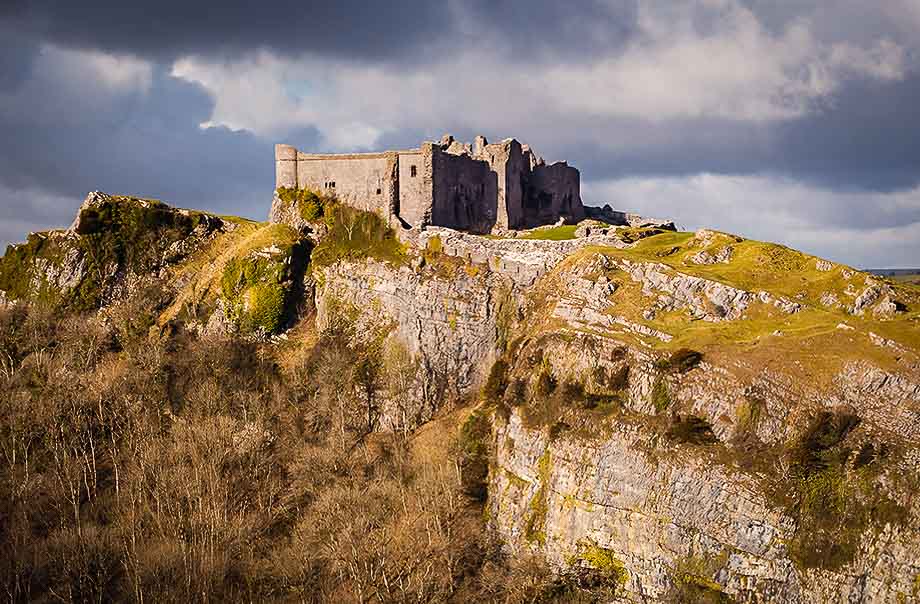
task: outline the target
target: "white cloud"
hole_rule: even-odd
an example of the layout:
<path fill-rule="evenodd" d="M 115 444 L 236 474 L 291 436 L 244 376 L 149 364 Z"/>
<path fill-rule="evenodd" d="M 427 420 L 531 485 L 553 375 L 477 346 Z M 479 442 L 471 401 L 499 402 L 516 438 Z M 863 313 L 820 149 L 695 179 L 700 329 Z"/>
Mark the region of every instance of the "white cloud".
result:
<path fill-rule="evenodd" d="M 697 0 L 687 3 L 641 2 L 637 33 L 625 47 L 572 62 L 545 58 L 538 65 L 505 55 L 499 42 L 482 39 L 467 47 L 454 46 L 437 61 L 415 65 L 365 65 L 309 56 L 286 60 L 263 50 L 233 64 L 189 56 L 174 63 L 172 76 L 201 84 L 216 100 L 212 117 L 203 126 L 218 125 L 250 130 L 269 138 L 297 126 L 316 126 L 324 136 L 328 146 L 338 149 L 373 146 L 381 134 L 408 128 L 437 132 L 449 122 L 485 132 L 545 132 L 544 139 L 559 134 L 557 124 L 594 120 L 599 142 L 613 138 L 599 133 L 615 135 L 615 121 L 625 119 L 652 121 L 701 118 L 722 118 L 758 122 L 795 118 L 830 103 L 844 80 L 853 76 L 889 80 L 903 78 L 907 69 L 905 48 L 886 38 L 864 46 L 845 41 L 822 41 L 815 36 L 810 19 L 793 19 L 775 33 L 738 0 Z"/>
<path fill-rule="evenodd" d="M 130 95 L 146 95 L 150 90 L 153 80 L 153 63 L 130 56 L 108 54 L 100 51 L 67 49 L 45 43 L 41 48 L 28 79 L 20 86 L 10 91 L 0 90 L 0 111 L 10 118 L 26 123 L 51 123 L 66 124 L 79 122 L 84 114 L 104 112 L 112 103 Z"/>
<path fill-rule="evenodd" d="M 780 242 L 808 252 L 862 267 L 920 266 L 920 188 L 891 193 L 832 191 L 767 176 L 729 176 L 701 174 L 682 178 L 632 178 L 582 183 L 582 196 L 586 203 L 593 205 L 608 203 L 615 208 L 651 216 L 674 219 L 680 227 L 691 230 L 703 227 L 714 228 L 757 239 Z"/>
<path fill-rule="evenodd" d="M 846 43 L 835 44 L 831 47 L 829 59 L 832 66 L 839 69 L 865 75 L 882 80 L 899 80 L 905 77 L 906 69 L 906 54 L 904 49 L 889 39 L 880 39 L 873 47 L 865 49 Z"/>
<path fill-rule="evenodd" d="M 72 86 L 92 84 L 100 85 L 115 93 L 138 92 L 147 93 L 151 87 L 154 68 L 150 62 L 130 56 L 110 54 L 94 50 L 65 49 L 51 45 L 44 45 L 41 50 L 36 71 L 51 74 L 58 78 L 63 78 Z"/>

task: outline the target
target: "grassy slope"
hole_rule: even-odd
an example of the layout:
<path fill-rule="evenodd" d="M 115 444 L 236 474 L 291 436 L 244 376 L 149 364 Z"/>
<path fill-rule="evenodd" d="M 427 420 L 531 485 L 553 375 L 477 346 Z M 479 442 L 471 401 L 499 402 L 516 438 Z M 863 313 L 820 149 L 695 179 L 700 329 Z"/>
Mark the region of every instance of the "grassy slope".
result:
<path fill-rule="evenodd" d="M 895 350 L 873 344 L 868 334 L 872 332 L 914 351 L 920 350 L 920 287 L 868 275 L 835 263 L 829 272 L 817 270 L 817 258 L 780 245 L 736 238 L 720 233 L 704 248 L 691 232 L 667 232 L 642 239 L 630 248 L 592 247 L 578 251 L 561 269 L 599 254 L 636 261 L 660 263 L 682 273 L 701 277 L 750 291 L 763 291 L 804 304 L 802 311 L 789 315 L 771 305 L 758 302 L 751 305 L 742 319 L 717 323 L 692 319 L 686 310 L 660 313 L 651 321 L 642 318 L 642 311 L 653 304 L 655 298 L 644 295 L 640 285 L 623 272 L 612 276 L 621 285 L 611 297 L 610 313 L 674 335 L 669 344 L 648 338 L 645 342 L 661 349 L 694 348 L 716 356 L 745 356 L 753 371 L 768 366 L 781 366 L 799 378 L 820 381 L 827 379 L 847 361 L 868 359 L 884 368 L 899 364 L 900 354 Z M 842 309 L 832 309 L 821 304 L 820 299 L 827 291 L 836 294 L 841 301 L 852 303 L 853 297 L 844 296 L 844 290 L 862 292 L 869 278 L 893 286 L 896 299 L 909 309 L 889 319 L 876 318 L 869 310 L 862 316 L 852 316 Z M 709 265 L 696 264 L 689 258 L 704 249 L 714 254 L 726 244 L 734 247 L 731 262 Z M 853 330 L 839 329 L 841 323 L 851 326 Z"/>
<path fill-rule="evenodd" d="M 236 222 L 238 226 L 230 232 L 223 233 L 177 268 L 171 277 L 179 287 L 175 300 L 160 316 L 158 322 L 160 326 L 176 318 L 181 311 L 213 300 L 221 293 L 221 281 L 226 267 L 232 260 L 244 258 L 253 251 L 273 246 L 281 248 L 290 247 L 296 240 L 296 233 L 287 226 L 279 224 L 260 223 L 228 217 L 228 220 Z"/>
<path fill-rule="evenodd" d="M 560 226 L 534 229 L 519 237 L 520 239 L 541 240 L 553 240 L 557 241 L 574 239 L 577 225 L 562 225 Z"/>

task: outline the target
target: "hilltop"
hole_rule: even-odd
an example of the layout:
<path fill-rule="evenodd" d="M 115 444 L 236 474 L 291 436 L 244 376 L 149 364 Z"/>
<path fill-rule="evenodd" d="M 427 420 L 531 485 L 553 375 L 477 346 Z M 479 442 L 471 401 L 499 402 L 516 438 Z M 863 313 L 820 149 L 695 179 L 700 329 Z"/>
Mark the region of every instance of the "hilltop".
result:
<path fill-rule="evenodd" d="M 291 190 L 275 196 L 292 207 L 279 222 L 262 223 L 171 207 L 159 201 L 92 193 L 68 230 L 32 234 L 0 258 L 0 304 L 10 313 L 38 307 L 83 317 L 125 341 L 112 349 L 112 363 L 127 363 L 136 341 L 169 348 L 177 342 L 224 342 L 273 365 L 273 389 L 293 380 L 320 380 L 310 396 L 293 396 L 286 410 L 308 424 L 320 416 L 313 406 L 333 391 L 359 401 L 355 444 L 342 442 L 342 460 L 369 445 L 369 435 L 404 435 L 416 457 L 459 463 L 464 526 L 495 538 L 510 567 L 532 558 L 551 569 L 552 583 L 535 587 L 621 601 L 906 602 L 920 596 L 920 286 L 864 272 L 785 247 L 708 229 L 679 233 L 671 223 L 633 218 L 618 226 L 594 211 L 582 222 L 481 235 L 442 227 L 408 229 L 319 193 Z M 243 416 L 232 406 L 213 414 L 234 423 L 234 437 L 286 441 L 290 427 L 276 418 Z M 317 494 L 288 510 L 292 514 L 316 514 L 326 488 L 285 483 L 297 461 L 285 457 L 274 471 L 289 498 L 301 489 Z M 174 401 L 161 429 L 172 435 L 185 430 L 207 397 L 183 395 Z M 387 558 L 378 577 L 363 577 L 362 598 L 383 591 L 382 578 L 423 581 L 419 568 L 395 571 Z M 8 388 L 32 396 L 12 376 L 40 353 L 25 346 L 9 354 Z M 459 569 L 436 599 L 476 598 Z M 254 586 L 248 597 L 291 597 L 296 588 Z M 369 482 L 378 485 L 382 466 L 368 460 Z M 278 524 L 282 541 L 307 533 Z M 258 532 L 270 560 L 275 538 Z M 263 386 L 234 386 L 254 395 Z M 470 577 L 489 572 L 479 567 L 466 570 Z"/>

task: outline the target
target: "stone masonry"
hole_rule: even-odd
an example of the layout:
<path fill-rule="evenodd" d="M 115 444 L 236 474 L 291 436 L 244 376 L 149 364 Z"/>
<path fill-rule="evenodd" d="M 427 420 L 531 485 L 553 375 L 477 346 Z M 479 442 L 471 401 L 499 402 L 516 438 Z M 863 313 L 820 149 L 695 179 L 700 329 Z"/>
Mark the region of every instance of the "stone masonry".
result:
<path fill-rule="evenodd" d="M 439 142 L 423 142 L 419 148 L 373 153 L 334 154 L 306 154 L 289 145 L 276 144 L 276 188 L 307 188 L 334 194 L 342 202 L 363 210 L 376 212 L 389 221 L 401 224 L 405 228 L 418 228 L 430 225 L 477 233 L 529 228 L 559 221 L 577 222 L 586 216 L 580 196 L 580 172 L 562 161 L 548 165 L 527 146 L 512 138 L 491 144 L 482 136 L 477 136 L 471 146 L 460 142 L 446 134 Z M 272 218 L 280 214 L 273 209 Z"/>

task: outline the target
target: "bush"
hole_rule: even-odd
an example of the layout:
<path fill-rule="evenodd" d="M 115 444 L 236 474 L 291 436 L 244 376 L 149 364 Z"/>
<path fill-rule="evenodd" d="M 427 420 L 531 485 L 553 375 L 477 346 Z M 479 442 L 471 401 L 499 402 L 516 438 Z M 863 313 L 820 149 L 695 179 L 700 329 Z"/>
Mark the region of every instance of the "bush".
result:
<path fill-rule="evenodd" d="M 684 373 L 696 367 L 701 361 L 704 356 L 700 352 L 685 348 L 681 348 L 672 353 L 667 359 L 659 359 L 656 365 L 659 369 L 679 373 Z"/>
<path fill-rule="evenodd" d="M 311 259 L 312 265 L 317 268 L 328 266 L 344 260 L 358 260 L 370 258 L 398 265 L 405 264 L 407 260 L 406 250 L 399 241 L 396 234 L 378 214 L 355 209 L 341 204 L 327 205 L 324 212 L 324 222 L 328 228 L 328 232 L 314 250 Z"/>
<path fill-rule="evenodd" d="M 537 395 L 541 397 L 547 397 L 555 391 L 557 384 L 556 380 L 548 369 L 543 368 L 538 377 L 535 389 Z"/>
<path fill-rule="evenodd" d="M 653 386 L 651 396 L 652 403 L 657 413 L 661 413 L 671 406 L 672 403 L 668 386 L 666 381 L 663 376 L 660 375 L 656 377 Z"/>
<path fill-rule="evenodd" d="M 508 385 L 507 379 L 508 365 L 504 360 L 500 359 L 493 364 L 483 389 L 483 398 L 488 402 L 496 402 L 502 400 Z"/>
<path fill-rule="evenodd" d="M 587 402 L 584 386 L 581 383 L 572 381 L 566 381 L 563 385 L 560 394 L 565 405 L 575 407 L 585 407 Z"/>
<path fill-rule="evenodd" d="M 276 283 L 261 283 L 252 287 L 249 291 L 249 298 L 248 303 L 249 309 L 246 328 L 252 330 L 259 328 L 268 333 L 274 333 L 279 330 L 283 323 L 286 293 L 283 287 Z"/>
<path fill-rule="evenodd" d="M 793 450 L 793 462 L 797 466 L 799 473 L 804 475 L 825 469 L 833 465 L 839 465 L 844 461 L 839 455 L 845 456 L 849 454 L 848 450 L 835 449 L 861 421 L 858 416 L 847 411 L 832 412 L 822 411 L 811 422 L 800 438 L 798 443 Z"/>
<path fill-rule="evenodd" d="M 286 203 L 295 205 L 299 217 L 307 222 L 318 222 L 325 216 L 327 208 L 336 203 L 333 197 L 324 195 L 308 189 L 302 189 L 282 187 L 277 189 L 277 193 L 279 198 Z"/>
<path fill-rule="evenodd" d="M 508 403 L 512 406 L 518 406 L 526 402 L 526 382 L 522 379 L 517 378 L 513 380 L 507 390 L 507 394 L 506 398 Z"/>
<path fill-rule="evenodd" d="M 629 575 L 622 561 L 618 559 L 613 551 L 609 549 L 600 547 L 592 544 L 587 546 L 577 557 L 584 561 L 601 574 L 607 583 L 613 587 L 623 587 L 628 580 Z"/>
<path fill-rule="evenodd" d="M 792 558 L 802 567 L 838 570 L 851 562 L 859 550 L 862 536 L 872 525 L 880 527 L 887 523 L 900 524 L 908 518 L 905 508 L 891 499 L 873 478 L 877 470 L 875 466 L 882 457 L 874 453 L 887 448 L 866 442 L 856 453 L 846 441 L 862 420 L 849 410 L 821 411 L 812 421 L 790 450 L 792 464 L 794 501 L 788 510 L 798 521 L 797 530 L 789 545 Z"/>
<path fill-rule="evenodd" d="M 716 443 L 717 439 L 712 429 L 712 425 L 704 419 L 693 415 L 687 415 L 673 414 L 670 423 L 665 435 L 670 439 L 679 442 L 697 445 L 704 445 Z"/>
<path fill-rule="evenodd" d="M 474 410 L 461 427 L 458 442 L 460 456 L 461 482 L 464 492 L 471 498 L 478 501 L 484 501 L 487 494 L 491 429 L 491 421 L 486 411 L 482 409 Z"/>

